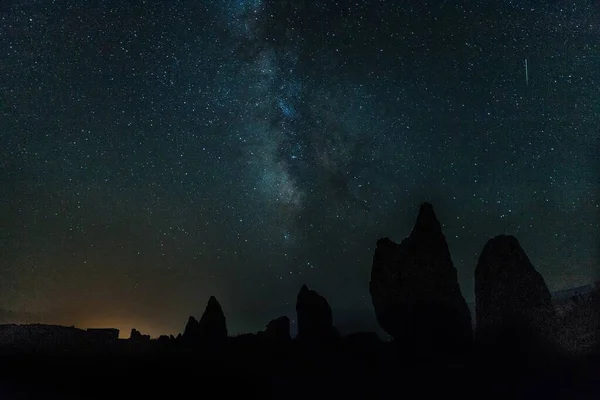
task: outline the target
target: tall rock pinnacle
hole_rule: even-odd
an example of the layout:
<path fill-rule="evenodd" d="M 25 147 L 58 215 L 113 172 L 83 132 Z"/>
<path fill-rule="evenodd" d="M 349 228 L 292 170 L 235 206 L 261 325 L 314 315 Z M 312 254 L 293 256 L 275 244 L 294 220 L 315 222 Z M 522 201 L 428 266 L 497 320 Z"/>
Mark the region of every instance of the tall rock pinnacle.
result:
<path fill-rule="evenodd" d="M 521 328 L 526 328 L 537 335 L 547 335 L 548 326 L 553 322 L 554 312 L 550 293 L 541 275 L 537 272 L 517 240 L 514 236 L 499 235 L 489 240 L 481 252 L 475 272 L 476 322 L 478 336 L 507 324 L 517 324 Z"/>
<path fill-rule="evenodd" d="M 208 341 L 223 340 L 227 338 L 227 334 L 226 319 L 221 306 L 215 297 L 211 296 L 209 300 L 204 313 L 198 323 L 198 328 L 200 339 Z"/>
<path fill-rule="evenodd" d="M 325 298 L 315 291 L 310 289 L 305 285 L 303 285 L 297 297 L 296 309 L 297 313 L 298 329 L 298 339 L 317 340 L 330 337 L 334 334 L 332 311 L 330 306 Z"/>
<path fill-rule="evenodd" d="M 422 203 L 414 227 L 409 237 L 397 244 L 387 238 L 379 239 L 373 260 L 370 287 L 370 292 L 377 319 L 381 327 L 398 342 L 410 346 L 416 345 L 436 351 L 461 351 L 469 345 L 472 339 L 472 331 L 470 313 L 457 281 L 457 273 L 452 261 L 447 243 L 431 204 Z"/>

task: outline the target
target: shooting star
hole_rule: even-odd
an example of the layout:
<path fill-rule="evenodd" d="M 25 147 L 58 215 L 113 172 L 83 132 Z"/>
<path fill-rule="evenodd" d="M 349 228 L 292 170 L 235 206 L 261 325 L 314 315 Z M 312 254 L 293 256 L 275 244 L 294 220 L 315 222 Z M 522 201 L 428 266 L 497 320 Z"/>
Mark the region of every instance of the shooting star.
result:
<path fill-rule="evenodd" d="M 526 58 L 524 63 L 525 67 L 525 71 L 526 85 L 528 86 L 529 81 L 528 68 L 528 61 Z"/>

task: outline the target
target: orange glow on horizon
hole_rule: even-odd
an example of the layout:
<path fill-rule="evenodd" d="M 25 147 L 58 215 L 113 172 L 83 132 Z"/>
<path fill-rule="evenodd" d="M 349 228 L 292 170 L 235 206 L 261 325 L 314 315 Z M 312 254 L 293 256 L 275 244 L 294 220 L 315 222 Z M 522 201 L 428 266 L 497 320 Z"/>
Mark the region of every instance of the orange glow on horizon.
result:
<path fill-rule="evenodd" d="M 119 339 L 128 339 L 133 328 L 139 331 L 143 334 L 149 334 L 153 338 L 157 338 L 161 335 L 167 335 L 171 334 L 175 335 L 177 334 L 166 330 L 162 330 L 156 327 L 151 326 L 142 321 L 136 321 L 126 318 L 99 317 L 95 318 L 86 319 L 75 325 L 76 327 L 81 329 L 96 328 L 114 328 L 119 330 Z"/>

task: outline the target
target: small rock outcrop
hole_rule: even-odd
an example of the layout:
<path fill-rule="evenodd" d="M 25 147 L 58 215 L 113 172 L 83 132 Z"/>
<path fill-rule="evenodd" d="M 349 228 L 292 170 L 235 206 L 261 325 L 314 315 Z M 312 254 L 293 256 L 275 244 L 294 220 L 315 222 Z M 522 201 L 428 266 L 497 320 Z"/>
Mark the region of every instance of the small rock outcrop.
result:
<path fill-rule="evenodd" d="M 190 316 L 186 325 L 184 331 L 183 335 L 177 337 L 180 338 L 186 342 L 190 342 L 194 341 L 198 339 L 198 321 L 192 316 Z"/>
<path fill-rule="evenodd" d="M 158 343 L 161 345 L 167 345 L 171 343 L 171 339 L 170 336 L 166 335 L 160 335 L 157 340 L 157 344 Z"/>
<path fill-rule="evenodd" d="M 538 341 L 541 337 L 549 338 L 549 331 L 555 320 L 555 314 L 551 299 L 551 295 L 541 274 L 537 272 L 517 240 L 514 236 L 500 235 L 489 240 L 484 247 L 480 255 L 475 271 L 476 319 L 477 337 L 485 341 L 487 337 L 496 342 L 497 338 L 496 334 L 506 335 L 511 334 L 513 339 L 530 335 L 536 336 L 530 340 Z"/>
<path fill-rule="evenodd" d="M 303 285 L 297 297 L 296 307 L 298 328 L 298 339 L 303 340 L 319 340 L 333 337 L 336 331 L 333 327 L 332 311 L 326 299 L 315 291 L 311 290 L 305 285 Z"/>
<path fill-rule="evenodd" d="M 143 341 L 150 341 L 150 335 L 144 335 L 140 332 L 134 328 L 131 331 L 129 340 L 134 341 L 140 342 Z"/>
<path fill-rule="evenodd" d="M 280 341 L 288 341 L 291 339 L 290 330 L 290 321 L 287 316 L 283 316 L 276 319 L 270 321 L 267 325 L 264 331 L 260 332 L 259 336 L 266 339 Z"/>
<path fill-rule="evenodd" d="M 472 331 L 470 311 L 460 289 L 457 278 L 457 272 L 453 264 L 446 240 L 431 204 L 422 203 L 414 227 L 409 237 L 397 244 L 387 238 L 379 239 L 374 256 L 369 288 L 376 316 L 381 327 L 401 345 L 420 353 L 424 351 L 464 351 L 472 342 Z"/>

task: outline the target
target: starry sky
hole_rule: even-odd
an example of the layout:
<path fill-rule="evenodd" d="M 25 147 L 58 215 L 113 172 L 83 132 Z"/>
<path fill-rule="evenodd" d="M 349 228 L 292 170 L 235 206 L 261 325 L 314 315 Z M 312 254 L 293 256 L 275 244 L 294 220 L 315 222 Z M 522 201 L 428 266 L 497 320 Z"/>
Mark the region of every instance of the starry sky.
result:
<path fill-rule="evenodd" d="M 373 330 L 376 324 L 367 287 L 376 239 L 387 236 L 399 242 L 410 233 L 421 201 L 431 201 L 443 226 L 466 300 L 473 301 L 473 273 L 481 247 L 497 234 L 515 234 L 552 291 L 585 284 L 597 279 L 600 224 L 600 3 L 594 0 L 552 1 L 506 0 L 416 1 L 186 0 L 0 0 L 0 307 L 5 317 L 81 326 L 114 326 L 127 336 L 132 326 L 152 335 L 181 332 L 189 315 L 200 316 L 210 294 L 220 299 L 231 333 L 261 330 L 270 319 L 286 314 L 294 319 L 295 298 L 303 282 L 328 298 L 341 331 Z"/>

